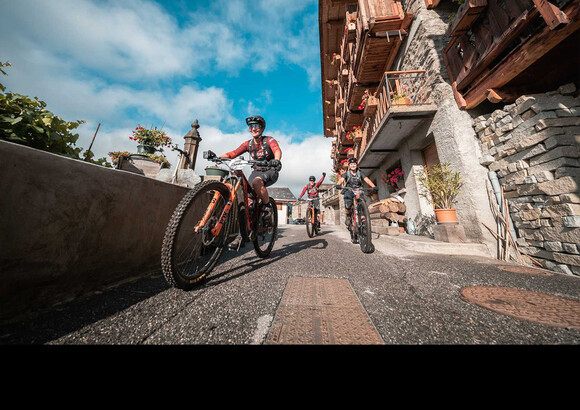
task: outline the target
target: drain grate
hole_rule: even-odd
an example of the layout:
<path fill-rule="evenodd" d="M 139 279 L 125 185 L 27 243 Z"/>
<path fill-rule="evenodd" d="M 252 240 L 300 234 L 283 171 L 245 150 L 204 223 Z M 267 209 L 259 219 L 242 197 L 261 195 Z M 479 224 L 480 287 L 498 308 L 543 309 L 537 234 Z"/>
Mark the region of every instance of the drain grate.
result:
<path fill-rule="evenodd" d="M 550 326 L 580 329 L 580 302 L 557 296 L 529 291 L 505 287 L 481 286 L 474 286 L 461 289 L 461 296 L 468 302 L 515 318 L 528 320 Z"/>
<path fill-rule="evenodd" d="M 505 271 L 518 273 L 529 274 L 545 275 L 549 276 L 553 275 L 553 272 L 543 269 L 535 268 L 531 267 L 521 266 L 501 265 L 503 266 L 498 266 L 499 269 Z"/>
<path fill-rule="evenodd" d="M 269 334 L 266 340 L 266 344 L 383 344 L 382 340 L 347 280 L 343 279 L 293 277 L 288 282 Z"/>

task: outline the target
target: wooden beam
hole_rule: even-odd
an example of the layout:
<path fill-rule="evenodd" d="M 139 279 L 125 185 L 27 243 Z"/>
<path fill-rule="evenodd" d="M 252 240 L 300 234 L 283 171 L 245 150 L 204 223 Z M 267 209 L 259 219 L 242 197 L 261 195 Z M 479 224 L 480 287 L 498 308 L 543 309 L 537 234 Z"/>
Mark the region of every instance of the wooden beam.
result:
<path fill-rule="evenodd" d="M 536 7 L 539 11 L 548 26 L 552 30 L 556 30 L 561 28 L 565 25 L 569 23 L 568 16 L 557 7 L 548 1 L 546 0 L 532 0 Z"/>
<path fill-rule="evenodd" d="M 570 22 L 558 30 L 552 30 L 547 26 L 534 36 L 520 46 L 515 49 L 509 54 L 497 65 L 482 77 L 477 85 L 464 94 L 463 97 L 466 103 L 466 109 L 472 109 L 486 99 L 488 94 L 487 90 L 501 88 L 538 60 L 564 40 L 580 28 L 580 1 L 574 1 L 564 10 Z"/>
<path fill-rule="evenodd" d="M 441 0 L 425 0 L 425 3 L 428 9 L 431 9 L 437 7 L 440 1 Z"/>
<path fill-rule="evenodd" d="M 504 103 L 509 103 L 513 102 L 520 96 L 526 92 L 525 87 L 505 87 L 501 89 L 487 89 L 487 98 L 490 102 L 495 103 L 503 102 Z"/>

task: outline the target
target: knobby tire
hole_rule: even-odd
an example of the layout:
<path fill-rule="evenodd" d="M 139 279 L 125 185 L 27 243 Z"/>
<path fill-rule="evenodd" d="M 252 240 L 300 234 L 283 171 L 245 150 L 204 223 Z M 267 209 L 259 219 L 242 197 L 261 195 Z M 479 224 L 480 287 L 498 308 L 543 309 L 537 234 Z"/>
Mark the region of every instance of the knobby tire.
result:
<path fill-rule="evenodd" d="M 276 238 L 278 226 L 278 215 L 276 201 L 270 197 L 270 204 L 272 208 L 272 215 L 270 224 L 265 233 L 262 232 L 265 228 L 262 223 L 262 214 L 258 215 L 259 220 L 254 222 L 255 236 L 253 241 L 255 252 L 260 258 L 266 258 L 270 253 L 274 245 Z"/>
<path fill-rule="evenodd" d="M 361 249 L 363 253 L 369 253 L 373 250 L 371 231 L 371 223 L 367 204 L 363 201 L 360 201 L 357 206 L 358 207 L 359 221 L 359 233 L 358 238 Z"/>
<path fill-rule="evenodd" d="M 208 224 L 213 225 L 221 213 L 229 196 L 229 189 L 222 183 L 218 181 L 204 181 L 196 186 L 184 196 L 176 208 L 167 226 L 162 246 L 161 257 L 162 271 L 167 282 L 174 287 L 186 290 L 191 288 L 200 283 L 211 271 L 216 265 L 223 251 L 227 236 L 231 229 L 234 221 L 231 210 L 218 237 L 213 237 L 209 231 L 194 233 L 193 229 L 204 214 L 215 191 L 219 192 L 221 196 L 218 201 Z M 203 237 L 208 245 L 204 244 Z M 188 269 L 193 271 L 188 273 Z"/>
<path fill-rule="evenodd" d="M 315 234 L 316 233 L 314 224 L 312 222 L 313 217 L 312 214 L 312 209 L 308 207 L 307 214 L 306 223 L 306 227 L 307 233 L 310 238 L 312 238 Z"/>

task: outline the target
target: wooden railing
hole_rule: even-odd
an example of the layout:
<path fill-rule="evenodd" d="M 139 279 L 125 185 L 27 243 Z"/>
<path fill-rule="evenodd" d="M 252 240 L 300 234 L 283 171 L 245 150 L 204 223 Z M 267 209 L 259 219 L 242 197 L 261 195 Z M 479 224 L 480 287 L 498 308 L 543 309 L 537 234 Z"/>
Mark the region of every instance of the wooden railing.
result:
<path fill-rule="evenodd" d="M 366 144 L 374 134 L 385 116 L 392 107 L 418 106 L 429 104 L 429 99 L 430 91 L 426 84 L 427 79 L 425 70 L 411 70 L 409 71 L 393 71 L 385 72 L 383 78 L 376 91 L 376 96 L 368 104 L 376 104 L 372 114 L 367 117 L 363 129 L 363 138 L 360 150 L 361 154 Z"/>

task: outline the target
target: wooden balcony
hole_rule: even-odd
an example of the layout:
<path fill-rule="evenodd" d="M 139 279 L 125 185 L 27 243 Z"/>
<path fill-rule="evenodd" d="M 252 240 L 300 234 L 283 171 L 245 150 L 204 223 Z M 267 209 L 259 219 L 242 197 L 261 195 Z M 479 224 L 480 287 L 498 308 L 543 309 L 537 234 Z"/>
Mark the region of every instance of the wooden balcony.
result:
<path fill-rule="evenodd" d="M 573 35 L 577 38 L 580 25 L 580 2 L 573 0 L 548 1 L 544 0 L 466 0 L 459 9 L 454 20 L 450 25 L 447 34 L 451 36 L 451 40 L 443 51 L 443 57 L 459 108 L 468 109 L 474 108 L 486 99 L 493 102 L 512 102 L 523 93 L 543 92 L 566 81 L 577 80 L 578 47 L 576 41 L 564 42 L 567 38 Z M 549 61 L 556 70 L 549 68 L 550 64 L 544 64 L 542 58 L 551 52 Z M 560 45 L 560 52 L 552 52 Z M 567 71 L 562 65 L 569 65 Z M 561 62 L 558 67 L 554 60 Z"/>
<path fill-rule="evenodd" d="M 381 80 L 383 73 L 390 68 L 396 56 L 403 41 L 407 35 L 407 30 L 412 20 L 412 13 L 405 13 L 400 2 L 391 0 L 359 0 L 359 5 L 355 20 L 356 32 L 353 41 L 353 47 L 348 51 L 352 54 L 348 57 L 350 61 L 347 95 L 347 105 L 350 110 L 356 111 L 366 90 L 370 89 L 374 91 Z M 345 30 L 344 42 L 348 43 L 348 36 L 353 39 L 352 34 Z M 354 17 L 347 14 L 347 19 Z"/>
<path fill-rule="evenodd" d="M 412 71 L 398 71 L 384 72 L 382 80 L 377 89 L 376 100 L 376 107 L 373 114 L 365 118 L 362 135 L 362 140 L 359 149 L 359 168 L 364 169 L 376 169 L 389 152 L 396 152 L 397 148 L 401 141 L 410 136 L 413 131 L 422 123 L 433 118 L 437 110 L 437 106 L 430 102 L 430 91 L 426 84 L 426 77 L 425 70 L 416 70 Z"/>
<path fill-rule="evenodd" d="M 413 15 L 404 12 L 400 1 L 392 0 L 320 0 L 319 5 L 319 22 L 320 26 L 323 108 L 325 137 L 339 137 L 353 127 L 361 125 L 364 115 L 358 108 L 366 90 L 378 86 L 383 73 L 390 68 L 405 37 Z"/>
<path fill-rule="evenodd" d="M 407 30 L 412 20 L 412 13 L 404 13 L 401 2 L 392 0 L 359 0 L 359 6 L 356 23 L 355 53 L 353 57 L 353 71 L 357 82 L 361 84 L 370 84 L 380 82 L 383 73 L 390 68 L 397 54 L 402 42 L 407 35 Z"/>

